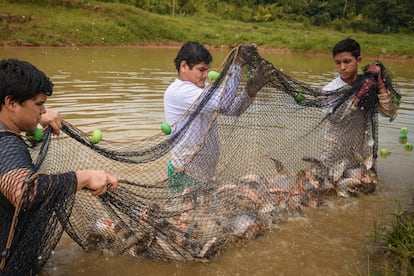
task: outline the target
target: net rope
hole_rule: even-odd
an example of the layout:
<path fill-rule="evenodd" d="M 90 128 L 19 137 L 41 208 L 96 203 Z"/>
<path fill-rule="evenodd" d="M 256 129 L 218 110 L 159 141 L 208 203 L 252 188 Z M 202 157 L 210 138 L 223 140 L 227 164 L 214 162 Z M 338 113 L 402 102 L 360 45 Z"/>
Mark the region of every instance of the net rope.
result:
<path fill-rule="evenodd" d="M 258 93 L 256 98 L 243 114 L 236 116 L 225 115 L 220 112 L 227 87 L 232 77 L 232 67 L 238 51 L 232 50 L 220 67 L 220 75 L 202 94 L 176 124 L 170 126 L 175 130 L 169 136 L 161 132 L 144 139 L 132 139 L 117 141 L 103 140 L 96 144 L 91 143 L 89 134 L 64 121 L 61 135 L 53 138 L 47 128 L 42 142 L 29 146 L 39 174 L 56 174 L 83 169 L 104 169 L 119 178 L 119 188 L 94 198 L 87 190 L 80 190 L 69 204 L 69 211 L 58 216 L 58 221 L 71 212 L 70 218 L 57 231 L 63 230 L 86 251 L 96 251 L 167 260 L 208 260 L 214 258 L 233 242 L 252 239 L 289 217 L 300 215 L 303 208 L 320 206 L 326 200 L 375 192 L 377 182 L 375 162 L 377 157 L 378 101 L 375 91 L 368 93 L 358 108 L 350 108 L 350 102 L 366 75 L 362 75 L 355 84 L 335 91 L 322 91 L 299 81 L 282 72 L 257 53 L 243 69 L 238 94 L 243 93 L 247 82 L 260 64 L 271 76 L 271 80 Z M 194 146 L 181 166 L 170 168 L 171 155 L 184 137 L 195 137 Z M 381 63 L 385 84 L 393 96 L 400 98 L 390 75 Z M 212 176 L 205 173 L 206 163 L 215 165 Z M 202 132 L 193 132 L 194 123 L 202 123 Z M 210 138 L 213 131 L 219 137 L 218 141 Z M 215 154 L 212 149 L 219 153 L 217 161 L 211 161 Z M 60 180 L 59 185 L 65 186 L 65 178 Z"/>

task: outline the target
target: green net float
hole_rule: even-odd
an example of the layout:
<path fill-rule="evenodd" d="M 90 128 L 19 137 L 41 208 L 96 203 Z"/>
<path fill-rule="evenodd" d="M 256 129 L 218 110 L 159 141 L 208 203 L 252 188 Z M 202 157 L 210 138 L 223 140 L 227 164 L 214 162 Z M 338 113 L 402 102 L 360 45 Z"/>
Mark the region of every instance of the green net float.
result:
<path fill-rule="evenodd" d="M 90 140 L 92 144 L 97 144 L 101 141 L 103 136 L 102 131 L 98 129 L 99 130 L 96 130 L 92 131 L 91 135 L 90 136 Z"/>
<path fill-rule="evenodd" d="M 380 151 L 380 156 L 385 157 L 386 157 L 390 154 L 388 150 L 385 148 L 381 148 Z"/>
<path fill-rule="evenodd" d="M 171 128 L 169 124 L 165 122 L 164 121 L 161 125 L 161 129 L 164 134 L 169 135 L 171 132 Z"/>
<path fill-rule="evenodd" d="M 408 128 L 406 127 L 402 127 L 400 130 L 400 134 L 406 134 L 407 136 L 408 132 Z"/>
<path fill-rule="evenodd" d="M 400 134 L 399 138 L 403 140 L 408 138 L 407 134 Z"/>
<path fill-rule="evenodd" d="M 400 104 L 402 100 L 401 96 L 400 98 L 395 96 L 392 98 L 393 103 L 398 104 Z"/>
<path fill-rule="evenodd" d="M 405 150 L 410 151 L 414 150 L 413 149 L 413 147 L 412 143 L 407 142 L 404 146 Z"/>
<path fill-rule="evenodd" d="M 305 98 L 305 96 L 301 93 L 299 93 L 295 95 L 295 100 L 298 102 L 300 102 L 304 100 Z"/>
<path fill-rule="evenodd" d="M 216 71 L 212 70 L 208 72 L 208 77 L 210 80 L 214 80 L 218 79 L 218 78 L 220 74 Z"/>
<path fill-rule="evenodd" d="M 26 135 L 30 141 L 38 142 L 42 141 L 43 137 L 43 133 L 42 129 L 38 128 L 36 128 L 36 129 L 32 131 L 28 131 L 27 130 Z"/>
<path fill-rule="evenodd" d="M 399 138 L 399 142 L 402 144 L 405 144 L 407 141 L 407 134 L 400 134 Z"/>

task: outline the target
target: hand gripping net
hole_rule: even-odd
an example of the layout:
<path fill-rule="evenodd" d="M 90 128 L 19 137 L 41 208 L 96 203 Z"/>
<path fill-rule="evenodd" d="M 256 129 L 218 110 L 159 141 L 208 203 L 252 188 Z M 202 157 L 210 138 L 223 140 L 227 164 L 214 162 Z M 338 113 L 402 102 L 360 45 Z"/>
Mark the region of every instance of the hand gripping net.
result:
<path fill-rule="evenodd" d="M 230 69 L 238 52 L 233 49 L 222 64 L 219 78 L 207 88 L 178 124 L 181 128 L 168 135 L 160 133 L 142 140 L 112 141 L 104 140 L 97 144 L 91 144 L 88 134 L 65 122 L 62 136 L 47 139 L 32 148 L 32 154 L 40 165 L 39 173 L 51 174 L 89 168 L 106 170 L 120 178 L 119 188 L 98 197 L 92 197 L 87 190 L 79 191 L 76 195 L 69 223 L 64 225 L 64 230 L 86 251 L 108 251 L 112 253 L 161 259 L 186 260 L 207 260 L 217 256 L 220 251 L 233 242 L 253 238 L 290 216 L 298 215 L 305 206 L 318 207 L 324 200 L 342 196 L 351 196 L 374 192 L 377 183 L 375 164 L 377 153 L 377 116 L 378 102 L 375 85 L 357 108 L 351 108 L 352 97 L 367 75 L 363 75 L 354 85 L 336 91 L 322 92 L 296 80 L 281 72 L 257 53 L 243 69 L 238 93 L 243 93 L 248 78 L 252 77 L 259 63 L 271 76 L 270 82 L 259 91 L 255 100 L 241 116 L 230 116 L 220 113 L 220 107 L 228 81 L 233 77 Z M 193 146 L 181 167 L 171 167 L 171 153 L 184 137 L 194 137 Z M 392 86 L 390 74 L 382 67 L 385 84 L 398 101 L 400 96 Z M 206 164 L 215 166 L 213 175 L 207 175 Z M 203 124 L 203 132 L 194 132 L 197 123 Z M 219 139 L 212 139 L 215 134 Z"/>

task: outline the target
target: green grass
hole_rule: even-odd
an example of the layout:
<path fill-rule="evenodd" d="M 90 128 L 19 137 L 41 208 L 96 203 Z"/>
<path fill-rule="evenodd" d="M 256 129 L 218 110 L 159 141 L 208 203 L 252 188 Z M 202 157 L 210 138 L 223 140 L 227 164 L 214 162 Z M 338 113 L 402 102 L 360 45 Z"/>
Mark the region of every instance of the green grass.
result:
<path fill-rule="evenodd" d="M 411 212 L 403 211 L 399 209 L 395 216 L 394 222 L 383 230 L 376 230 L 375 237 L 376 235 L 376 246 L 372 254 L 373 266 L 371 269 L 371 275 L 414 275 L 414 214 Z"/>
<path fill-rule="evenodd" d="M 153 14 L 127 5 L 97 2 L 83 3 L 72 1 L 72 5 L 62 6 L 11 3 L 0 1 L 0 10 L 3 15 L 0 19 L 0 46 L 14 45 L 33 46 L 45 45 L 52 46 L 81 46 L 104 45 L 108 46 L 131 45 L 179 45 L 188 40 L 196 40 L 206 45 L 222 47 L 231 47 L 244 43 L 254 43 L 263 48 L 287 49 L 293 52 L 304 53 L 325 53 L 329 54 L 332 46 L 341 39 L 350 36 L 358 40 L 363 46 L 364 55 L 398 57 L 414 57 L 414 37 L 404 34 L 371 34 L 348 31 L 341 32 L 331 29 L 314 27 L 300 23 L 282 21 L 259 23 L 244 23 L 236 21 L 217 20 L 212 16 L 204 18 Z"/>

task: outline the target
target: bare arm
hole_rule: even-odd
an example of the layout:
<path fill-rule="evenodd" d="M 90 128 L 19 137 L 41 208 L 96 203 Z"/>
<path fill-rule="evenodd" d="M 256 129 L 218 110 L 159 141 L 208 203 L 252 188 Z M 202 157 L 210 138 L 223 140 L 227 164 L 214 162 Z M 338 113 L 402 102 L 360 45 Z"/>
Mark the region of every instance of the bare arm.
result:
<path fill-rule="evenodd" d="M 84 188 L 88 188 L 94 196 L 100 195 L 106 192 L 108 188 L 115 189 L 118 187 L 118 179 L 102 170 L 81 170 L 76 172 L 77 182 L 77 190 Z M 16 207 L 19 201 L 24 181 L 32 175 L 32 171 L 30 169 L 20 168 L 8 172 L 0 177 L 0 192 Z M 34 200 L 37 189 L 35 186 L 30 196 L 30 201 Z M 36 178 L 33 185 L 39 185 Z"/>

